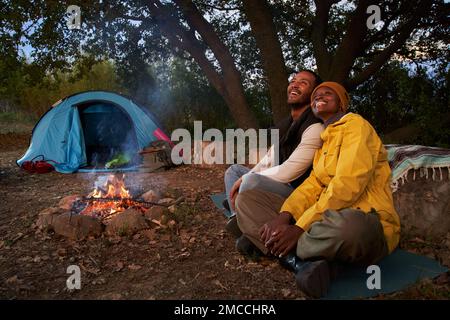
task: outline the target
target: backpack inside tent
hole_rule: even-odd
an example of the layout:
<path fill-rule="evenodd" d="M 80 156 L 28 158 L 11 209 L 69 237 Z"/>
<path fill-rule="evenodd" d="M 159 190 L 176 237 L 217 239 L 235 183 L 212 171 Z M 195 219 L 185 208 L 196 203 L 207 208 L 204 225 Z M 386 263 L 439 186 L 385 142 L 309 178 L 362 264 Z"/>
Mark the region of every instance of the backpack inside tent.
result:
<path fill-rule="evenodd" d="M 19 166 L 38 157 L 42 158 L 52 164 L 59 173 L 71 173 L 77 171 L 107 171 L 110 163 L 121 162 L 123 169 L 133 169 L 139 160 L 139 151 L 143 149 L 153 141 L 164 140 L 171 143 L 169 138 L 163 131 L 150 111 L 140 106 L 129 98 L 112 92 L 102 91 L 88 91 L 75 94 L 59 101 L 41 117 L 33 130 L 30 145 L 24 156 L 16 161 Z"/>

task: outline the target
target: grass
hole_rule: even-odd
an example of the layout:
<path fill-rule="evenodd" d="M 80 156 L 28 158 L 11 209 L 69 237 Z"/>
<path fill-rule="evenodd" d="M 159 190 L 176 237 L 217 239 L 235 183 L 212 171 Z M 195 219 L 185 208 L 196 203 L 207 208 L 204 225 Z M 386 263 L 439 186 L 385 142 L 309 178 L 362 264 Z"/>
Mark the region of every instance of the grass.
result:
<path fill-rule="evenodd" d="M 13 133 L 30 133 L 34 126 L 37 121 L 35 117 L 31 115 L 18 112 L 0 112 L 0 134 Z"/>
<path fill-rule="evenodd" d="M 20 112 L 0 112 L 0 122 L 17 122 L 21 123 L 34 124 L 37 120 L 35 116 L 33 115 Z"/>
<path fill-rule="evenodd" d="M 176 199 L 182 196 L 183 195 L 182 190 L 168 186 L 165 192 L 165 197 L 169 197 L 175 199 Z"/>
<path fill-rule="evenodd" d="M 191 225 L 194 221 L 195 216 L 200 212 L 200 207 L 194 204 L 187 204 L 181 203 L 183 204 L 176 206 L 174 213 L 170 216 L 178 223 L 183 223 L 183 225 L 187 226 Z"/>

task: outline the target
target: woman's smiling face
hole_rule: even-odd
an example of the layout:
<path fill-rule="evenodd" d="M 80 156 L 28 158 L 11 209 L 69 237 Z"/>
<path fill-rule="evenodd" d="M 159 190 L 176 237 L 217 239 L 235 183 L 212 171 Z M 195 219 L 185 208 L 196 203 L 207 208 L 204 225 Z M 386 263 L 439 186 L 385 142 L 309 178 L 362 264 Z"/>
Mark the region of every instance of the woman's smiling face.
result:
<path fill-rule="evenodd" d="M 335 114 L 340 110 L 340 100 L 338 96 L 334 90 L 328 87 L 324 86 L 316 90 L 312 99 L 311 106 L 312 104 L 312 109 L 315 115 L 325 121 Z"/>

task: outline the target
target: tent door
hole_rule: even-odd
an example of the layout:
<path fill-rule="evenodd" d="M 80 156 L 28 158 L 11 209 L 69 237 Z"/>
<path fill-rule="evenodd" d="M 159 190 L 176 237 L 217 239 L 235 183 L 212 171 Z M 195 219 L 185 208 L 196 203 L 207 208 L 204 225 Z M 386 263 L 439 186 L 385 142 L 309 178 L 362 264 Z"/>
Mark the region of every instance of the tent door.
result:
<path fill-rule="evenodd" d="M 76 106 L 79 110 L 84 136 L 88 166 L 95 167 L 102 167 L 120 153 L 126 153 L 131 159 L 135 160 L 138 153 L 138 147 L 136 135 L 133 123 L 127 113 L 123 111 L 120 107 L 109 102 L 93 101 Z M 129 165 L 134 165 L 133 161 Z"/>

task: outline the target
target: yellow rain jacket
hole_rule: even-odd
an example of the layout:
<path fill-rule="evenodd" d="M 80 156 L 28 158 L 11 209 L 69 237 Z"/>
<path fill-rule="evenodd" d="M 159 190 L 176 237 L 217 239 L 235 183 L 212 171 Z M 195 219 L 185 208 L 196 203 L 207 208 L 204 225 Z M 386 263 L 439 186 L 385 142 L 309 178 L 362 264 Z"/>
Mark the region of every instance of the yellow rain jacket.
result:
<path fill-rule="evenodd" d="M 280 211 L 288 211 L 295 218 L 297 226 L 307 231 L 313 222 L 320 220 L 323 212 L 328 209 L 340 210 L 346 208 L 353 208 L 368 212 L 373 208 L 378 212 L 390 253 L 398 246 L 400 230 L 400 221 L 394 207 L 390 183 L 391 171 L 387 159 L 387 153 L 380 139 L 374 129 L 367 121 L 357 114 L 349 113 L 329 126 L 322 132 L 321 137 L 323 141 L 322 147 L 316 151 L 313 163 L 313 170 L 310 175 L 288 198 L 283 205 Z"/>

